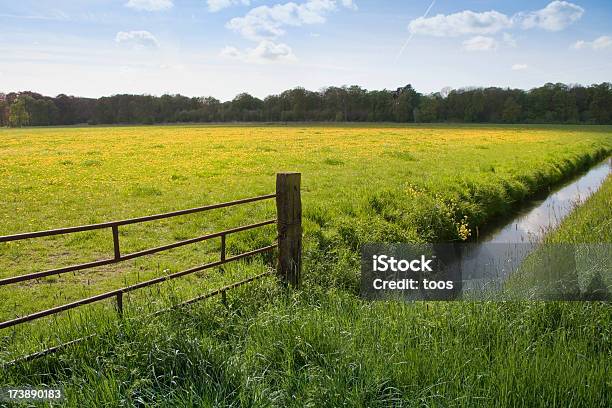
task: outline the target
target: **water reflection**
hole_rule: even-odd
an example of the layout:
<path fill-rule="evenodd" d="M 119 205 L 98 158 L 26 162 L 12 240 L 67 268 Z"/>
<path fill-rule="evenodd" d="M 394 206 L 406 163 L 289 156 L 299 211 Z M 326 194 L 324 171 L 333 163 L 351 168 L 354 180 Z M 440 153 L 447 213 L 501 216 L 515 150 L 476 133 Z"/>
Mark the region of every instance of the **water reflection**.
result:
<path fill-rule="evenodd" d="M 581 204 L 597 190 L 610 173 L 611 169 L 610 161 L 606 160 L 590 170 L 584 175 L 553 192 L 545 199 L 531 202 L 528 207 L 523 209 L 513 220 L 504 226 L 488 234 L 481 242 L 496 242 L 500 243 L 521 242 L 530 242 L 537 241 L 547 231 L 557 226 L 576 206 Z"/>

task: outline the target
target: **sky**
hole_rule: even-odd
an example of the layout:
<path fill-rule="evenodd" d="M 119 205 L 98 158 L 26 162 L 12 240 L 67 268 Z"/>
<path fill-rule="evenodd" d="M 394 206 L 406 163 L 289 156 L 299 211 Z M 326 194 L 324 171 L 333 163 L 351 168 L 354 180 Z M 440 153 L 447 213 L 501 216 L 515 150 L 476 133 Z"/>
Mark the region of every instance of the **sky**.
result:
<path fill-rule="evenodd" d="M 243 91 L 261 97 L 299 86 L 314 90 L 328 86 L 359 85 L 368 89 L 391 89 L 410 84 L 423 93 L 437 92 L 448 87 L 498 86 L 527 89 L 551 82 L 588 84 L 612 81 L 612 2 L 608 0 L 539 1 L 429 0 L 118 0 L 66 1 L 0 0 L 0 92 L 29 90 L 52 96 L 62 93 L 79 96 L 97 97 L 121 93 L 150 94 L 178 93 L 189 96 L 212 96 L 227 101 Z"/>

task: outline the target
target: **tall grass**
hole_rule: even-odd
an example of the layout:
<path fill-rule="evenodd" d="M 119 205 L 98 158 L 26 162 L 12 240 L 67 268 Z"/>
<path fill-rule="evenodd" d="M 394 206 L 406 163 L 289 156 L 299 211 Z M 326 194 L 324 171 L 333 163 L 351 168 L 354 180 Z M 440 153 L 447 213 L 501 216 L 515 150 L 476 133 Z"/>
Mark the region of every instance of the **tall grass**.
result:
<path fill-rule="evenodd" d="M 99 322 L 107 333 L 60 354 L 6 369 L 0 375 L 3 384 L 63 384 L 66 388 L 66 406 L 296 406 L 605 406 L 612 396 L 609 384 L 612 314 L 609 305 L 601 303 L 577 304 L 549 303 L 425 303 L 364 302 L 343 291 L 309 291 L 286 296 L 278 292 L 275 282 L 262 282 L 248 289 L 238 290 L 232 294 L 227 309 L 215 300 L 152 319 L 145 319 L 127 316 L 121 323 Z"/>

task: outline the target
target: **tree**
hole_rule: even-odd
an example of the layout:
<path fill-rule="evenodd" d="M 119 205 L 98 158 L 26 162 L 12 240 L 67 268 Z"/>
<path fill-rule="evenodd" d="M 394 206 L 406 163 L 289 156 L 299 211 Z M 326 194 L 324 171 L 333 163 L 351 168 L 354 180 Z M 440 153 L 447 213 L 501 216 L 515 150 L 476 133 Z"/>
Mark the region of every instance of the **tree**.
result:
<path fill-rule="evenodd" d="M 392 91 L 385 90 L 379 91 L 369 91 L 367 94 L 367 100 L 369 105 L 368 112 L 368 116 L 367 120 L 375 122 L 385 121 L 389 122 L 394 120 L 393 112 L 394 102 Z"/>
<path fill-rule="evenodd" d="M 191 112 L 195 115 L 191 118 L 195 121 L 205 122 L 222 121 L 222 107 L 221 103 L 218 99 L 211 97 L 202 97 L 197 99 L 198 108 Z"/>
<path fill-rule="evenodd" d="M 612 83 L 603 83 L 599 85 L 593 85 L 591 88 L 591 101 L 589 106 L 590 116 L 593 122 L 601 124 L 610 123 L 612 120 Z"/>
<path fill-rule="evenodd" d="M 28 114 L 29 118 L 28 124 L 32 126 L 44 126 L 56 124 L 59 116 L 59 112 L 52 99 L 43 97 L 40 95 L 36 98 L 29 95 L 30 94 L 26 94 L 19 97 L 24 102 L 25 108 Z"/>
<path fill-rule="evenodd" d="M 10 126 L 89 123 L 93 124 L 199 122 L 222 121 L 382 121 L 413 122 L 530 123 L 587 123 L 612 124 L 612 83 L 597 84 L 587 87 L 557 83 L 548 83 L 540 87 L 528 90 L 493 87 L 483 88 L 445 89 L 440 93 L 424 96 L 409 85 L 394 90 L 367 90 L 357 85 L 325 88 L 318 91 L 310 91 L 300 87 L 290 89 L 276 95 L 271 95 L 262 100 L 246 93 L 239 94 L 233 100 L 222 102 L 212 97 L 198 98 L 167 94 L 162 96 L 121 94 L 97 99 L 76 97 L 61 94 L 53 99 L 31 91 L 0 94 L 0 126 Z"/>
<path fill-rule="evenodd" d="M 328 119 L 334 121 L 348 121 L 348 97 L 346 87 L 330 87 L 323 90 L 322 92 L 325 115 Z"/>
<path fill-rule="evenodd" d="M 504 107 L 502 113 L 502 120 L 507 123 L 518 123 L 520 119 L 521 115 L 521 107 L 514 98 L 510 96 L 506 99 L 504 103 Z"/>
<path fill-rule="evenodd" d="M 442 97 L 438 94 L 433 94 L 435 95 L 426 96 L 421 99 L 421 103 L 419 108 L 416 113 L 415 118 L 415 122 L 436 122 L 442 120 L 441 107 L 443 103 Z"/>
<path fill-rule="evenodd" d="M 263 101 L 247 93 L 241 93 L 234 98 L 231 105 L 232 107 L 233 120 L 244 121 L 256 121 L 261 119 L 260 116 L 263 106 Z"/>
<path fill-rule="evenodd" d="M 398 122 L 414 122 L 414 111 L 418 108 L 420 97 L 421 95 L 414 90 L 410 84 L 402 88 L 398 88 L 393 94 L 394 100 L 395 100 L 394 109 L 395 120 Z"/>
<path fill-rule="evenodd" d="M 368 112 L 369 106 L 367 96 L 367 91 L 359 86 L 353 85 L 346 90 L 347 94 L 347 121 L 367 121 L 368 117 Z"/>
<path fill-rule="evenodd" d="M 25 126 L 29 124 L 29 115 L 26 109 L 25 99 L 20 97 L 15 100 L 10 106 L 9 111 L 9 116 L 8 118 L 9 126 L 14 127 L 20 127 Z"/>
<path fill-rule="evenodd" d="M 8 120 L 9 106 L 6 100 L 6 95 L 2 93 L 0 93 L 0 126 L 3 127 L 8 125 Z"/>

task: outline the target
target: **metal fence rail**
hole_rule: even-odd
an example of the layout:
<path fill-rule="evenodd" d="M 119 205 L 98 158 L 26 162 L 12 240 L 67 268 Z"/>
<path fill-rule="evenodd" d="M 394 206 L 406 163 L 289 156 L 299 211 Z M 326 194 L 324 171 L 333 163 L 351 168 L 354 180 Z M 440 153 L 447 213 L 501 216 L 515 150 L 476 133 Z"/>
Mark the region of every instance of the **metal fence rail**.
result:
<path fill-rule="evenodd" d="M 256 197 L 243 199 L 222 203 L 182 210 L 160 214 L 115 221 L 65 228 L 26 233 L 3 236 L 0 236 L 0 243 L 5 242 L 49 236 L 109 228 L 138 223 L 185 215 L 216 209 L 228 207 L 270 199 L 275 198 L 277 194 L 269 194 Z"/>
<path fill-rule="evenodd" d="M 121 317 L 123 313 L 123 294 L 139 289 L 215 267 L 278 249 L 278 260 L 277 273 L 282 282 L 297 288 L 300 282 L 301 268 L 301 216 L 300 173 L 278 173 L 276 181 L 276 193 L 166 213 L 115 221 L 34 232 L 0 236 L 0 243 L 75 233 L 110 228 L 112 232 L 113 246 L 113 254 L 111 258 L 0 279 L 0 287 L 8 285 L 60 274 L 114 264 L 191 244 L 218 238 L 220 239 L 220 255 L 219 260 L 117 289 L 6 321 L 0 323 L 0 329 L 7 328 L 110 298 L 115 298 L 118 313 Z M 127 225 L 169 218 L 261 201 L 275 198 L 277 218 L 245 225 L 127 254 L 121 252 L 119 236 L 119 227 Z M 228 256 L 226 248 L 226 240 L 228 235 L 274 224 L 277 226 L 277 242 L 267 246 L 239 254 Z M 226 291 L 272 274 L 268 271 L 222 287 L 173 306 L 180 307 L 220 294 L 225 301 Z M 65 347 L 93 336 L 89 335 L 24 357 L 13 361 L 25 361 L 55 352 Z M 164 309 L 154 314 L 162 313 L 171 309 Z"/>
<path fill-rule="evenodd" d="M 123 294 L 142 288 L 211 268 L 273 250 L 278 245 L 275 244 L 230 257 L 226 253 L 226 237 L 231 234 L 269 225 L 275 224 L 277 220 L 273 219 L 233 228 L 169 244 L 124 255 L 121 254 L 118 230 L 119 226 L 145 222 L 244 204 L 275 198 L 277 194 L 270 194 L 261 196 L 156 215 L 103 223 L 4 236 L 0 236 L 0 243 L 57 235 L 73 234 L 85 231 L 107 228 L 112 228 L 114 257 L 96 261 L 7 278 L 0 279 L 0 287 L 7 285 L 59 274 L 113 264 L 171 249 L 216 238 L 221 238 L 220 260 L 171 274 L 162 276 L 146 281 L 72 302 L 67 304 L 47 309 L 0 323 L 0 329 L 10 327 L 113 297 L 117 299 L 117 308 L 119 313 L 123 313 Z"/>
<path fill-rule="evenodd" d="M 120 314 L 123 312 L 123 304 L 122 297 L 124 293 L 128 293 L 132 291 L 173 279 L 194 273 L 203 270 L 220 266 L 230 262 L 273 250 L 278 245 L 274 244 L 238 255 L 227 258 L 223 261 L 218 261 L 206 264 L 171 274 L 163 276 L 111 291 L 52 308 L 14 319 L 0 323 L 0 329 L 6 328 L 47 316 L 55 314 L 81 306 L 89 304 L 113 297 L 117 297 L 117 307 Z"/>
<path fill-rule="evenodd" d="M 106 259 L 75 265 L 39 272 L 18 276 L 0 279 L 0 286 L 6 285 L 53 275 L 57 275 L 69 272 L 113 264 L 171 249 L 220 237 L 222 240 L 222 257 L 224 257 L 225 248 L 224 244 L 226 235 L 277 223 L 275 219 L 265 221 L 240 227 L 234 228 L 181 241 L 125 255 L 121 255 L 118 238 L 113 233 L 114 251 L 115 257 L 111 259 Z M 82 230 L 70 232 L 72 233 L 77 232 L 81 232 Z"/>

